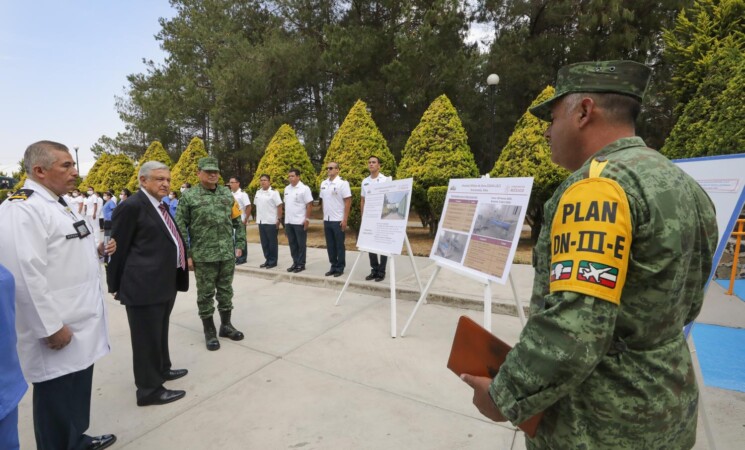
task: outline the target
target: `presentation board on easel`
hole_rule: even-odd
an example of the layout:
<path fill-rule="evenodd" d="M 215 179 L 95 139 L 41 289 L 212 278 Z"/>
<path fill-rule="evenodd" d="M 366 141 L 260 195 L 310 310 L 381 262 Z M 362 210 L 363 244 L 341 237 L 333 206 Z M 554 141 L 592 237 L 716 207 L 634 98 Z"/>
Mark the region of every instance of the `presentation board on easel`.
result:
<path fill-rule="evenodd" d="M 400 255 L 405 241 L 413 183 L 413 178 L 370 184 L 366 191 L 364 209 L 361 219 L 360 231 L 357 240 L 357 246 L 360 250 L 382 254 Z"/>
<path fill-rule="evenodd" d="M 419 273 L 414 260 L 411 246 L 406 233 L 413 185 L 413 178 L 372 184 L 367 188 L 357 245 L 360 251 L 338 296 L 335 305 L 339 305 L 342 297 L 349 285 L 361 258 L 364 253 L 373 253 L 388 257 L 390 292 L 391 336 L 395 338 L 397 334 L 396 315 L 396 283 L 395 256 L 402 254 L 403 245 L 406 244 L 409 258 L 420 290 L 421 284 Z"/>
<path fill-rule="evenodd" d="M 711 281 L 739 215 L 745 202 L 745 154 L 735 154 L 707 157 L 673 160 L 675 164 L 697 181 L 708 194 L 715 206 L 718 231 L 718 244 L 713 260 L 712 268 L 707 284 Z M 701 388 L 699 406 L 703 420 L 704 428 L 710 448 L 716 449 L 716 441 L 706 412 L 703 376 L 697 356 L 692 350 L 693 365 L 696 376 Z M 684 332 L 691 348 L 695 349 L 692 333 L 693 322 L 685 327 Z"/>
<path fill-rule="evenodd" d="M 505 284 L 509 279 L 518 316 L 523 324 L 526 320 L 516 291 L 509 274 L 521 234 L 533 183 L 533 177 L 509 178 L 450 179 L 437 234 L 429 258 L 434 260 L 437 266 L 415 306 L 401 334 L 405 335 L 420 305 L 424 302 L 432 284 L 442 268 L 447 268 L 484 285 L 484 328 L 491 331 L 491 282 Z"/>
<path fill-rule="evenodd" d="M 450 180 L 437 234 L 430 254 L 430 258 L 445 267 L 502 284 L 506 282 L 519 241 L 533 183 L 533 178 L 481 178 L 477 179 L 454 179 Z"/>
<path fill-rule="evenodd" d="M 707 157 L 673 160 L 675 164 L 697 181 L 707 193 L 715 205 L 719 238 L 717 249 L 713 263 L 715 269 L 719 261 L 745 202 L 745 154 L 733 154 Z"/>

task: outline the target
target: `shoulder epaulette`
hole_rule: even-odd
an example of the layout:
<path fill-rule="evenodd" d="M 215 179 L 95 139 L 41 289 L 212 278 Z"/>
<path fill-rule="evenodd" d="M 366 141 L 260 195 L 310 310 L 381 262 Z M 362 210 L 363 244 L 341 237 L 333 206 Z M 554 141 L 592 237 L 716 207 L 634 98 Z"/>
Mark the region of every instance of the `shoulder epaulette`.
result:
<path fill-rule="evenodd" d="M 29 189 L 19 189 L 19 190 L 15 192 L 12 196 L 7 199 L 10 201 L 20 200 L 24 201 L 26 200 L 33 195 L 34 191 L 35 190 Z"/>

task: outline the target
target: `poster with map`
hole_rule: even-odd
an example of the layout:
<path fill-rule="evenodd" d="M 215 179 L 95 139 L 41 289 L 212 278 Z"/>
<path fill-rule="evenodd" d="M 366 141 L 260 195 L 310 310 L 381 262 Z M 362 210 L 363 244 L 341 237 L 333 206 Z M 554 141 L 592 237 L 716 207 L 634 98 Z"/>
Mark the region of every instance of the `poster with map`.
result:
<path fill-rule="evenodd" d="M 525 178 L 507 178 L 451 179 L 449 185 L 436 237 L 429 257 L 443 265 L 473 274 L 482 276 L 502 284 L 506 282 L 520 237 L 533 182 L 532 176 Z"/>

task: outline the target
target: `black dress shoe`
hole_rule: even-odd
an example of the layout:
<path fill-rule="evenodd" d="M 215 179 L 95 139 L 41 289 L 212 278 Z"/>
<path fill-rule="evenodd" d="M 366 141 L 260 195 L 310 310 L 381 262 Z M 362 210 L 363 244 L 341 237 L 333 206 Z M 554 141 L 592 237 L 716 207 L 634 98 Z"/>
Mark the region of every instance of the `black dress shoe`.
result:
<path fill-rule="evenodd" d="M 267 265 L 266 261 L 265 263 L 263 263 L 258 267 L 262 268 L 265 268 Z"/>
<path fill-rule="evenodd" d="M 336 272 L 332 275 L 335 277 L 341 277 L 339 276 L 343 275 L 343 271 L 339 272 Z"/>
<path fill-rule="evenodd" d="M 286 269 L 288 273 L 289 272 L 294 272 L 297 267 L 297 266 L 293 264 L 292 266 Z"/>
<path fill-rule="evenodd" d="M 277 265 L 276 263 L 272 264 L 269 264 L 265 265 L 266 270 L 267 269 L 270 269 L 278 266 Z"/>
<path fill-rule="evenodd" d="M 366 279 L 364 280 L 369 281 L 375 279 L 377 276 L 378 275 L 374 272 L 373 272 L 364 278 Z"/>
<path fill-rule="evenodd" d="M 173 390 L 163 389 L 143 399 L 137 399 L 137 405 L 140 406 L 161 405 L 173 402 L 179 400 L 185 396 L 185 391 L 181 390 Z"/>
<path fill-rule="evenodd" d="M 304 271 L 305 269 L 305 267 L 303 266 L 298 266 L 294 268 L 294 273 L 298 273 Z"/>
<path fill-rule="evenodd" d="M 163 378 L 168 381 L 170 381 L 178 379 L 188 374 L 188 370 L 186 369 L 171 369 L 163 373 Z"/>
<path fill-rule="evenodd" d="M 332 270 L 327 272 L 323 275 L 327 276 L 330 276 L 335 274 L 337 272 Z"/>
<path fill-rule="evenodd" d="M 383 273 L 381 274 L 377 274 L 375 278 L 373 279 L 377 282 L 383 281 L 385 278 L 385 274 Z"/>
<path fill-rule="evenodd" d="M 109 447 L 114 444 L 117 440 L 116 436 L 112 434 L 103 435 L 94 437 L 90 443 L 87 448 L 90 450 L 101 450 Z"/>

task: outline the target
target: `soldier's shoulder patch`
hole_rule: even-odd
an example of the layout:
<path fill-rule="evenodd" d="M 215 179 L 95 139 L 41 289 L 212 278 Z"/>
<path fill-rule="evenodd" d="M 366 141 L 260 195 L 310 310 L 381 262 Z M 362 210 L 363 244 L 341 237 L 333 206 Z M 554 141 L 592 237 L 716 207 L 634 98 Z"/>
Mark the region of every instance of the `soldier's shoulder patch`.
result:
<path fill-rule="evenodd" d="M 616 304 L 620 303 L 621 292 L 626 278 L 632 235 L 630 210 L 627 197 L 623 189 L 616 181 L 605 178 L 588 178 L 571 185 L 562 196 L 557 207 L 551 226 L 551 270 L 550 291 L 571 291 L 593 296 Z"/>
<path fill-rule="evenodd" d="M 10 201 L 24 201 L 26 200 L 34 194 L 34 190 L 30 189 L 20 189 L 14 193 L 14 194 L 7 199 Z"/>
<path fill-rule="evenodd" d="M 231 219 L 234 219 L 238 217 L 241 217 L 242 214 L 239 206 L 237 202 L 234 199 L 233 204 L 231 210 Z"/>

